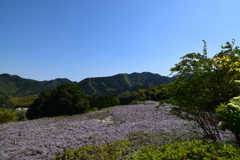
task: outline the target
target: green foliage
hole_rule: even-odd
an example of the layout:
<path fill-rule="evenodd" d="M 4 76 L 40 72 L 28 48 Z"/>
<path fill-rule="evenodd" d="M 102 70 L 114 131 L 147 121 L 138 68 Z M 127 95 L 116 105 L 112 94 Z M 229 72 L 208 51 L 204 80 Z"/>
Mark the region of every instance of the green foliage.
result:
<path fill-rule="evenodd" d="M 69 115 L 86 113 L 86 112 L 90 111 L 90 108 L 89 103 L 83 89 L 81 87 L 71 84 L 63 84 L 59 86 L 58 86 L 54 91 L 50 90 L 43 91 L 33 103 L 27 112 L 26 116 L 31 119 L 34 119 L 39 117 L 50 117 L 64 115 Z"/>
<path fill-rule="evenodd" d="M 21 121 L 25 119 L 26 117 L 26 111 L 23 109 L 19 110 L 21 111 L 18 110 L 14 112 L 16 112 L 16 116 L 19 122 L 20 121 Z"/>
<path fill-rule="evenodd" d="M 32 104 L 35 99 L 37 99 L 38 95 L 33 95 L 21 97 L 4 96 L 0 95 L 0 108 L 10 109 L 21 108 L 27 108 Z"/>
<path fill-rule="evenodd" d="M 90 110 L 93 111 L 98 111 L 98 108 L 96 107 L 94 107 Z"/>
<path fill-rule="evenodd" d="M 172 144 L 164 145 L 158 148 L 157 148 L 153 146 L 149 145 L 141 149 L 141 152 L 132 156 L 133 159 L 143 160 L 148 159 L 153 159 L 157 160 L 166 159 L 174 159 L 178 160 L 193 159 L 231 159 L 235 160 L 240 159 L 240 150 L 232 146 L 229 146 L 225 147 L 218 143 L 209 143 L 205 141 L 199 140 L 200 141 L 188 142 L 190 141 L 180 143 L 174 142 Z"/>
<path fill-rule="evenodd" d="M 138 92 L 132 92 L 130 96 L 130 99 L 131 101 L 136 100 L 140 100 L 140 97 Z"/>
<path fill-rule="evenodd" d="M 120 102 L 119 101 L 117 97 L 113 96 L 97 96 L 93 95 L 95 96 L 88 96 L 88 98 L 90 105 L 91 108 L 96 107 L 99 109 L 110 107 L 114 106 L 119 105 Z"/>
<path fill-rule="evenodd" d="M 141 131 L 139 132 L 132 132 L 128 135 L 128 139 L 131 143 L 130 147 L 135 151 L 131 158 L 134 159 L 167 159 L 171 157 L 172 159 L 176 158 L 177 159 L 202 159 L 201 157 L 209 158 L 208 156 L 219 158 L 221 157 L 226 159 L 232 156 L 232 159 L 236 154 L 236 160 L 240 155 L 239 148 L 235 145 L 233 140 L 220 141 L 217 143 L 208 142 L 208 139 L 203 138 L 197 134 L 189 132 L 178 133 L 158 132 L 149 132 Z M 230 144 L 234 145 L 228 148 L 222 146 L 226 145 L 230 145 Z M 233 153 L 233 155 L 230 154 Z"/>
<path fill-rule="evenodd" d="M 85 79 L 78 83 L 77 82 L 73 82 L 67 79 L 58 79 L 47 81 L 38 81 L 27 79 L 25 79 L 15 75 L 3 74 L 0 75 L 0 94 L 15 97 L 24 97 L 30 95 L 39 95 L 42 91 L 50 89 L 53 90 L 58 86 L 62 84 L 74 84 L 82 87 L 87 95 L 95 95 L 99 96 L 104 95 L 111 95 L 116 96 L 119 98 L 124 98 L 129 97 L 131 92 L 138 91 L 141 89 L 145 89 L 158 84 L 164 84 L 168 83 L 173 79 L 166 77 L 162 76 L 158 74 L 155 74 L 147 72 L 141 72 L 143 73 L 120 74 L 108 77 L 93 78 L 89 78 Z M 21 108 L 24 104 L 25 108 L 27 106 L 23 103 L 22 106 L 19 105 Z"/>
<path fill-rule="evenodd" d="M 0 109 L 0 124 L 2 124 L 10 122 L 14 122 L 18 121 L 18 117 L 16 116 L 16 112 L 10 109 Z"/>
<path fill-rule="evenodd" d="M 122 92 L 120 95 L 119 93 L 117 97 L 120 98 L 127 98 L 131 95 L 130 92 L 131 91 L 124 91 L 126 92 Z"/>
<path fill-rule="evenodd" d="M 127 139 L 132 143 L 131 148 L 132 148 L 136 151 L 140 151 L 141 148 L 147 146 L 147 145 L 151 145 L 155 147 L 160 147 L 165 144 L 171 144 L 169 143 L 173 141 L 176 142 L 181 142 L 198 140 L 202 140 L 202 139 L 199 135 L 199 134 L 188 132 L 179 133 L 175 132 L 171 133 L 167 132 L 152 132 L 141 131 L 137 132 L 132 132 L 128 134 Z"/>
<path fill-rule="evenodd" d="M 10 97 L 8 96 L 6 96 L 0 95 L 0 108 L 10 109 L 14 107 L 14 103 L 10 101 Z"/>
<path fill-rule="evenodd" d="M 225 68 L 220 69 L 218 68 L 213 68 L 218 66 L 216 63 L 207 58 L 206 44 L 204 40 L 204 55 L 196 54 L 194 53 L 188 54 L 180 58 L 183 59 L 179 64 L 175 64 L 175 67 L 169 70 L 172 71 L 171 75 L 174 71 L 178 71 L 181 76 L 179 76 L 166 87 L 167 89 L 165 95 L 170 96 L 171 97 L 169 101 L 171 104 L 179 107 L 173 107 L 171 113 L 172 114 L 184 119 L 197 121 L 198 125 L 197 127 L 201 127 L 207 133 L 206 136 L 210 137 L 215 141 L 220 138 L 217 129 L 215 128 L 216 135 L 204 126 L 209 122 L 215 127 L 221 118 L 216 114 L 214 109 L 221 103 L 223 103 L 227 101 L 231 98 L 240 94 L 240 91 L 235 83 L 228 83 L 232 80 L 235 73 L 231 73 Z M 230 49 L 224 52 L 220 52 L 217 56 L 233 52 L 238 53 L 240 50 L 234 50 L 234 51 Z M 191 76 L 186 75 L 190 72 Z M 200 60 L 198 61 L 194 60 L 195 58 Z M 207 110 L 208 114 L 203 112 Z"/>
<path fill-rule="evenodd" d="M 140 104 L 138 100 L 134 100 L 130 103 L 133 104 Z"/>
<path fill-rule="evenodd" d="M 228 49 L 224 51 L 222 50 L 219 54 L 214 56 L 214 58 L 217 58 L 217 60 L 215 59 L 209 59 L 212 61 L 216 61 L 219 68 L 222 68 L 229 69 L 229 72 L 233 72 L 234 73 L 234 77 L 235 79 L 239 79 L 240 73 L 240 68 L 236 68 L 240 66 L 239 64 L 240 58 L 239 59 L 240 54 L 240 50 L 238 48 L 240 47 L 236 46 L 233 50 L 233 46 L 235 42 L 235 40 L 234 38 L 231 45 L 229 42 L 227 42 L 225 47 L 221 46 L 222 49 Z M 231 79 L 230 83 L 233 82 Z M 237 54 L 237 56 L 234 55 Z M 227 56 L 222 56 L 225 55 Z"/>
<path fill-rule="evenodd" d="M 119 101 L 120 105 L 127 105 L 131 103 L 130 98 L 128 97 L 124 97 L 126 98 L 119 98 Z"/>
<path fill-rule="evenodd" d="M 28 108 L 28 106 L 30 106 L 33 102 L 35 100 L 38 98 L 38 95 L 28 95 L 30 96 L 18 97 L 10 97 L 10 101 L 14 103 L 15 105 L 16 103 L 16 107 L 15 108 L 19 107 L 22 108 Z"/>
<path fill-rule="evenodd" d="M 233 99 L 229 100 L 230 104 L 229 102 L 226 106 L 225 103 L 221 104 L 216 110 L 217 113 L 220 114 L 222 121 L 219 123 L 217 127 L 221 130 L 225 131 L 226 129 L 231 131 L 233 133 L 239 144 L 240 147 L 240 135 L 239 137 L 240 131 L 240 96 L 238 97 L 234 97 Z"/>
<path fill-rule="evenodd" d="M 121 96 L 121 94 L 128 91 L 130 92 L 137 91 L 141 89 L 149 88 L 150 85 L 156 86 L 154 85 L 168 83 L 171 81 L 171 78 L 166 78 L 157 74 L 147 73 L 149 72 L 144 72 L 142 73 L 122 74 L 120 74 L 108 77 L 94 78 L 89 78 L 85 79 L 78 83 L 79 86 L 82 86 L 85 91 L 87 95 L 94 95 L 98 96 L 105 95 L 109 95 L 120 96 L 117 98 L 126 98 Z"/>
<path fill-rule="evenodd" d="M 142 101 L 147 100 L 146 90 L 144 89 L 139 89 L 139 93 L 138 91 L 139 96 L 139 100 Z"/>
<path fill-rule="evenodd" d="M 92 146 L 87 145 L 82 147 L 78 149 L 75 149 L 71 147 L 70 149 L 65 149 L 65 150 L 64 154 L 61 155 L 57 154 L 55 159 L 54 157 L 53 160 L 68 160 L 72 159 L 91 160 L 97 160 L 101 159 L 108 160 L 116 160 L 120 157 L 122 157 L 125 159 L 129 159 L 130 156 L 126 155 L 123 155 L 129 152 L 133 151 L 130 147 L 129 148 L 130 144 L 127 140 L 122 139 L 122 140 L 117 141 L 105 144 L 104 144 L 101 146 L 96 145 Z"/>
<path fill-rule="evenodd" d="M 141 101 L 150 100 L 158 101 L 157 100 L 169 99 L 169 96 L 164 95 L 164 92 L 166 95 L 167 91 L 167 87 L 165 87 L 169 84 L 159 84 L 161 85 L 156 85 L 156 86 L 145 89 L 139 89 L 139 91 L 137 92 L 132 92 L 129 98 L 129 101 L 137 100 Z"/>
<path fill-rule="evenodd" d="M 167 93 L 167 88 L 168 84 L 159 84 L 161 85 L 157 85 L 153 87 L 151 87 L 147 89 L 146 88 L 146 92 L 148 99 L 148 100 L 152 100 L 157 101 L 165 99 L 169 99 L 170 97 L 163 94 L 166 93 Z"/>

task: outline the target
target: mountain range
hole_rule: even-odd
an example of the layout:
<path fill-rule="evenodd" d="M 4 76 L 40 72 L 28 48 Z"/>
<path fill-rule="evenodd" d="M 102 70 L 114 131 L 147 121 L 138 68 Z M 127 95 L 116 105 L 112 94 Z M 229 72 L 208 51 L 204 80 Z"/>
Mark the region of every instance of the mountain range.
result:
<path fill-rule="evenodd" d="M 139 89 L 143 89 L 160 84 L 167 84 L 177 77 L 175 76 L 171 77 L 162 76 L 158 74 L 155 74 L 148 72 L 137 73 L 135 72 L 130 74 L 119 74 L 112 76 L 107 77 L 87 78 L 79 82 L 72 81 L 68 79 L 64 78 L 58 78 L 54 80 L 44 81 L 40 81 L 29 79 L 22 78 L 17 75 L 4 74 L 0 74 L 0 95 L 13 96 L 18 97 L 32 95 L 40 94 L 44 90 L 50 89 L 54 90 L 58 85 L 70 83 L 82 87 L 87 95 L 94 95 L 98 96 L 103 95 L 117 95 L 122 93 L 126 91 L 138 91 Z"/>

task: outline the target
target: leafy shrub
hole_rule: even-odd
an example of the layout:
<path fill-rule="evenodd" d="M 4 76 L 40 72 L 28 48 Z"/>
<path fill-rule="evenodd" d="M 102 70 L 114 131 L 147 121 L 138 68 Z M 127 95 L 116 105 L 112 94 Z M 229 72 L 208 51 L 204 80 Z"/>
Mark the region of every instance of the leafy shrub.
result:
<path fill-rule="evenodd" d="M 120 102 L 119 101 L 117 97 L 113 96 L 97 96 L 93 95 L 95 96 L 88 96 L 88 100 L 91 108 L 96 107 L 99 109 L 110 107 L 114 106 L 119 105 Z"/>
<path fill-rule="evenodd" d="M 14 122 L 18 121 L 18 117 L 16 116 L 16 112 L 10 109 L 0 109 L 0 124 L 2 124 L 10 122 Z"/>
<path fill-rule="evenodd" d="M 90 110 L 93 111 L 98 111 L 98 108 L 96 107 L 94 107 Z"/>
<path fill-rule="evenodd" d="M 26 115 L 26 111 L 23 109 L 19 110 L 21 111 L 17 110 L 16 112 L 16 116 L 19 121 L 20 121 L 24 120 Z"/>
<path fill-rule="evenodd" d="M 140 160 L 151 159 L 159 160 L 164 159 L 174 159 L 178 160 L 193 159 L 230 159 L 235 160 L 240 159 L 240 150 L 232 146 L 225 146 L 225 147 L 218 143 L 208 143 L 207 141 L 199 140 L 200 141 L 196 141 L 190 142 L 188 141 L 180 143 L 174 142 L 171 144 L 164 145 L 160 147 L 156 148 L 155 146 L 151 145 L 141 148 L 141 152 L 139 152 L 133 155 L 132 158 Z"/>
<path fill-rule="evenodd" d="M 127 138 L 132 144 L 132 146 L 131 146 L 135 151 L 139 151 L 141 147 L 149 145 L 152 145 L 156 147 L 160 147 L 165 144 L 169 144 L 172 141 L 182 142 L 189 141 L 199 140 L 203 139 L 197 134 L 195 134 L 187 132 L 178 133 L 160 132 L 152 132 L 140 131 L 138 132 L 131 132 L 127 137 Z"/>
<path fill-rule="evenodd" d="M 134 100 L 130 103 L 133 104 L 140 104 L 138 100 Z"/>
<path fill-rule="evenodd" d="M 104 144 L 101 146 L 95 145 L 93 146 L 87 145 L 75 150 L 71 147 L 70 149 L 66 149 L 63 155 L 57 155 L 55 159 L 54 157 L 53 160 L 60 160 L 75 159 L 94 160 L 104 159 L 105 160 L 115 160 L 125 157 L 123 158 L 127 158 L 131 157 L 127 154 L 132 151 L 134 151 L 129 147 L 130 143 L 126 140 L 122 139 L 114 142 Z"/>
<path fill-rule="evenodd" d="M 137 100 L 141 99 L 140 98 L 139 93 L 135 91 L 131 93 L 130 98 L 129 96 L 130 101 Z"/>

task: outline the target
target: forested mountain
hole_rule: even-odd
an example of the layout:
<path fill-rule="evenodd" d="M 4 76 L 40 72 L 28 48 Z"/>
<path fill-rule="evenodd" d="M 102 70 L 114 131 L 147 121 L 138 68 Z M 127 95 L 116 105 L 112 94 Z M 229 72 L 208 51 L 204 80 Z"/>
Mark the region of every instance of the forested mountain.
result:
<path fill-rule="evenodd" d="M 29 79 L 25 79 L 20 77 L 16 75 L 2 74 L 0 76 L 0 95 L 11 96 L 19 96 L 19 97 L 23 96 L 40 94 L 44 90 L 50 89 L 54 90 L 58 86 L 62 84 L 66 84 L 68 83 L 77 85 L 82 87 L 87 95 L 94 95 L 98 96 L 103 95 L 117 95 L 122 93 L 126 91 L 131 91 L 129 92 L 135 91 L 159 84 L 166 84 L 170 82 L 175 76 L 172 78 L 155 74 L 148 72 L 137 73 L 135 72 L 131 74 L 119 74 L 112 76 L 107 77 L 87 78 L 79 82 L 73 82 L 65 78 L 58 78 L 54 80 L 46 81 L 38 81 Z"/>
<path fill-rule="evenodd" d="M 77 82 L 73 82 L 67 79 L 61 79 L 59 78 L 54 80 L 46 81 L 38 81 L 29 79 L 25 79 L 18 76 L 17 75 L 1 74 L 0 77 L 0 95 L 12 96 L 21 97 L 29 95 L 33 95 L 40 94 L 41 92 L 41 91 L 49 89 L 54 89 L 58 86 L 62 84 L 66 84 L 69 83 L 73 84 L 77 84 Z"/>
<path fill-rule="evenodd" d="M 82 87 L 85 91 L 86 94 L 90 95 L 94 95 L 94 94 L 98 96 L 103 95 L 115 95 L 129 90 L 134 91 L 144 88 L 148 88 L 150 86 L 154 86 L 158 84 L 163 84 L 170 83 L 171 79 L 171 78 L 159 75 L 160 74 L 155 74 L 147 72 L 137 73 L 135 72 L 131 74 L 118 74 L 113 76 L 107 77 L 91 78 L 87 78 L 79 82 L 78 85 Z"/>

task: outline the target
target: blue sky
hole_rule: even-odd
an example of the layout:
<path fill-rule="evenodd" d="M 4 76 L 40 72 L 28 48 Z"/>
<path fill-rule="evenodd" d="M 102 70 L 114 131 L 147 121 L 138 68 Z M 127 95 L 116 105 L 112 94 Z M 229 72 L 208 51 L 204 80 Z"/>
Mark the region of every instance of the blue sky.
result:
<path fill-rule="evenodd" d="M 13 75 L 18 75 L 23 78 L 38 80 L 49 80 L 57 78 L 66 78 L 77 82 L 90 77 L 102 77 L 115 75 L 120 73 L 147 72 L 157 73 L 163 76 L 169 76 L 171 68 L 181 61 L 180 57 L 193 52 L 203 54 L 203 39 L 207 42 L 208 57 L 210 58 L 221 51 L 221 46 L 235 38 L 235 45 L 240 46 L 240 29 L 239 12 L 240 0 L 234 0 L 227 1 L 219 0 L 119 0 L 0 0 L 0 74 L 5 73 Z"/>

